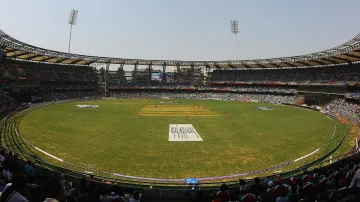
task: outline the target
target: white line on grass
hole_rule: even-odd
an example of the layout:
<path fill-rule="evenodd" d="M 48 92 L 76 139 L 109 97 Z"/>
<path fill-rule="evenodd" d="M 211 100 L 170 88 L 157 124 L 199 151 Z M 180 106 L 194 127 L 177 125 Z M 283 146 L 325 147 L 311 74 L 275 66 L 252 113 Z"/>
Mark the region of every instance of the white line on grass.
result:
<path fill-rule="evenodd" d="M 17 135 L 25 142 L 36 149 L 37 150 L 45 154 L 46 155 L 47 155 L 59 161 L 63 162 L 63 159 L 61 159 L 44 151 L 37 147 L 33 145 L 22 137 L 18 132 L 13 123 L 13 128 Z"/>
<path fill-rule="evenodd" d="M 321 149 L 316 149 L 316 150 L 306 155 L 294 160 L 294 162 L 296 162 L 303 159 L 308 157 L 319 151 Z"/>
<path fill-rule="evenodd" d="M 34 147 L 35 149 L 53 158 L 59 161 L 63 162 L 63 160 L 46 152 L 42 150 L 37 147 Z"/>

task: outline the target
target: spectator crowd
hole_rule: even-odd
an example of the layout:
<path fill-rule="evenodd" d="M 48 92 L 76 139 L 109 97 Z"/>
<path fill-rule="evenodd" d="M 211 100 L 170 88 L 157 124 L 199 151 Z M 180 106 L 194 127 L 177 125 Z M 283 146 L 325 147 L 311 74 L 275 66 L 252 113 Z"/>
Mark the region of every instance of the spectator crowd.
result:
<path fill-rule="evenodd" d="M 78 99 L 84 100 L 93 99 L 99 99 L 101 98 L 101 94 L 99 92 L 95 91 L 64 91 L 60 92 L 54 92 L 50 93 L 51 99 L 53 101 L 67 100 Z"/>
<path fill-rule="evenodd" d="M 311 171 L 307 171 L 302 174 L 284 179 L 278 176 L 273 179 L 261 179 L 256 177 L 253 182 L 247 183 L 245 180 L 239 179 L 239 188 L 235 189 L 229 189 L 225 184 L 221 185 L 218 192 L 213 195 L 213 202 L 230 202 L 228 201 L 251 202 L 259 201 L 266 202 L 338 202 L 355 202 L 360 201 L 360 166 L 357 161 L 346 160 L 341 162 L 330 168 L 322 168 Z"/>
<path fill-rule="evenodd" d="M 240 82 L 263 83 L 279 82 L 304 84 L 315 83 L 346 84 L 360 83 L 360 75 L 359 64 L 352 64 L 354 65 L 349 65 L 329 67 L 303 68 L 274 69 L 245 70 L 215 70 L 210 73 L 210 82 Z"/>
<path fill-rule="evenodd" d="M 288 95 L 280 96 L 282 95 L 259 94 L 249 94 L 231 93 L 215 92 L 217 93 L 203 92 L 190 91 L 176 92 L 157 92 L 139 91 L 125 92 L 121 91 L 111 92 L 111 97 L 124 99 L 125 98 L 172 98 L 195 99 L 205 99 L 228 100 L 234 100 L 251 102 L 263 102 L 281 104 L 281 103 L 296 104 L 301 98 L 297 96 Z"/>
<path fill-rule="evenodd" d="M 360 105 L 355 103 L 349 102 L 343 99 L 336 99 L 327 104 L 326 108 L 324 109 L 335 114 L 337 114 L 346 117 L 350 119 L 356 123 L 360 126 Z"/>
<path fill-rule="evenodd" d="M 11 152 L 7 153 L 3 150 L 0 153 L 0 170 L 2 170 L 0 177 L 0 201 L 19 202 L 31 201 L 34 202 L 54 202 L 59 201 L 76 202 L 85 201 L 103 202 L 107 201 L 130 202 L 139 202 L 142 195 L 141 190 L 137 190 L 129 188 L 125 189 L 118 186 L 113 186 L 111 187 L 97 183 L 88 179 L 78 179 L 72 178 L 72 181 L 66 174 L 57 174 L 33 165 L 33 164 L 29 159 L 25 163 L 18 155 Z"/>

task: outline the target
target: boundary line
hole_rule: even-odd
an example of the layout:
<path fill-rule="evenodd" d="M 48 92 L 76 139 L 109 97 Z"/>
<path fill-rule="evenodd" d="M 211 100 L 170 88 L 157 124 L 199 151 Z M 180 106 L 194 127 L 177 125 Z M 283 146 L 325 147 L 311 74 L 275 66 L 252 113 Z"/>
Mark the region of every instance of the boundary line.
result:
<path fill-rule="evenodd" d="M 176 182 L 183 181 L 183 179 L 160 178 L 154 178 L 135 176 L 125 175 L 117 173 L 112 173 L 108 172 L 85 167 L 65 161 L 64 160 L 50 154 L 36 147 L 23 138 L 14 127 L 16 134 L 22 139 L 22 140 L 30 145 L 39 151 L 57 160 L 73 166 L 78 167 L 89 170 L 94 171 L 105 174 L 108 174 L 120 177 L 128 178 L 133 179 L 137 179 L 153 181 L 161 181 Z M 278 168 L 286 166 L 295 162 L 308 157 L 312 155 L 328 144 L 333 138 L 335 134 L 336 130 L 336 122 L 335 124 L 334 122 L 335 126 L 333 134 L 329 140 L 323 146 L 308 154 L 304 156 L 294 160 L 283 163 L 277 164 L 266 169 L 243 173 L 224 176 L 216 176 L 210 177 L 198 178 L 198 180 L 209 180 L 222 179 L 238 177 L 250 175 L 260 173 L 271 170 L 278 169 Z M 28 111 L 28 109 L 27 109 L 23 111 Z"/>
<path fill-rule="evenodd" d="M 64 162 L 64 160 L 57 157 L 51 154 L 46 152 L 47 151 L 42 150 L 39 148 L 33 145 L 21 136 L 18 132 L 13 123 L 13 128 L 15 132 L 23 141 L 31 146 L 37 150 L 48 156 L 57 160 L 61 162 Z"/>

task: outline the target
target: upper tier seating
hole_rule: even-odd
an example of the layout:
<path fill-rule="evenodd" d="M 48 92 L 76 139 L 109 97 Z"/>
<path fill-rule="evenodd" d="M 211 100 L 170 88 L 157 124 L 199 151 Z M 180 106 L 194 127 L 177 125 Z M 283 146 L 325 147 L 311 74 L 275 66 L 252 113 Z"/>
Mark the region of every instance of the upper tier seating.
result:
<path fill-rule="evenodd" d="M 328 67 L 306 68 L 290 69 L 275 69 L 253 70 L 214 70 L 210 75 L 209 82 L 252 82 L 256 83 L 273 82 L 289 82 L 309 84 L 310 83 L 334 83 L 338 84 L 349 83 L 360 83 L 360 64 L 355 64 L 353 65 L 340 66 Z"/>

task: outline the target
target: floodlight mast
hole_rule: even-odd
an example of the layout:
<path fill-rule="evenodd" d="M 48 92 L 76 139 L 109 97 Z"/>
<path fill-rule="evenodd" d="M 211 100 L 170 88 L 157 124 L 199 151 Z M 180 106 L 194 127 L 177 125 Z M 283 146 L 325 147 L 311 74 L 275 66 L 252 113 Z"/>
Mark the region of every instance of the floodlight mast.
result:
<path fill-rule="evenodd" d="M 68 24 L 70 24 L 70 34 L 69 38 L 68 53 L 70 53 L 71 42 L 72 30 L 73 25 L 77 24 L 76 23 L 77 18 L 78 14 L 78 10 L 76 10 L 72 9 L 70 15 L 69 19 Z"/>
<path fill-rule="evenodd" d="M 237 60 L 237 56 L 236 43 L 236 36 L 239 32 L 238 21 L 236 20 L 232 20 L 231 23 L 231 32 L 233 33 L 234 37 L 234 42 L 235 60 Z"/>

